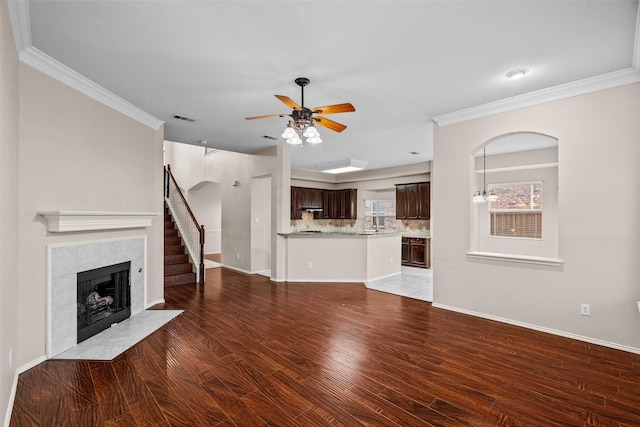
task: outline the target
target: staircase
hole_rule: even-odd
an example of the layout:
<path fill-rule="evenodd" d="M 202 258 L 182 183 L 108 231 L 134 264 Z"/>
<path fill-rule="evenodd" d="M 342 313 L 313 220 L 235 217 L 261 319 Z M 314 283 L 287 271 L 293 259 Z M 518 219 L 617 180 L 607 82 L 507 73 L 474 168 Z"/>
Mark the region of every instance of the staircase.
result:
<path fill-rule="evenodd" d="M 164 225 L 164 286 L 166 287 L 187 284 L 196 284 L 196 274 L 194 272 L 184 245 L 167 206 L 165 204 Z"/>

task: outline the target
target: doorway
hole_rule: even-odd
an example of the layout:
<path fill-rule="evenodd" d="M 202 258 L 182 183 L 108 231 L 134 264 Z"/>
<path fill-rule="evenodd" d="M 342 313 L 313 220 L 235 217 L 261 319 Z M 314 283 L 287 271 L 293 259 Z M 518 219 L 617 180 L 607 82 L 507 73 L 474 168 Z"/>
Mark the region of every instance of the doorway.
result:
<path fill-rule="evenodd" d="M 199 183 L 188 191 L 188 202 L 198 221 L 205 226 L 205 268 L 214 268 L 220 266 L 221 254 L 221 198 L 222 191 L 221 184 L 208 181 L 204 181 Z"/>

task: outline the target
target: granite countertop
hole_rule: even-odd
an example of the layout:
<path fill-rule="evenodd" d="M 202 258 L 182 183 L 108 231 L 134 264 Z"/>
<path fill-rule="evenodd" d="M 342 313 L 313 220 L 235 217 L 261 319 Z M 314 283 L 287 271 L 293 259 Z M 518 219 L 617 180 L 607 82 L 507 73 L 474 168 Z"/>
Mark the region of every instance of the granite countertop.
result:
<path fill-rule="evenodd" d="M 358 232 L 327 232 L 305 231 L 298 231 L 300 232 L 282 233 L 277 234 L 286 237 L 372 237 L 395 236 L 400 236 L 400 233 L 396 232 L 374 232 L 376 231 L 366 232 L 362 231 Z"/>
<path fill-rule="evenodd" d="M 424 231 L 410 231 L 402 232 L 402 237 L 417 238 L 430 238 L 430 232 L 431 231 L 428 230 Z"/>

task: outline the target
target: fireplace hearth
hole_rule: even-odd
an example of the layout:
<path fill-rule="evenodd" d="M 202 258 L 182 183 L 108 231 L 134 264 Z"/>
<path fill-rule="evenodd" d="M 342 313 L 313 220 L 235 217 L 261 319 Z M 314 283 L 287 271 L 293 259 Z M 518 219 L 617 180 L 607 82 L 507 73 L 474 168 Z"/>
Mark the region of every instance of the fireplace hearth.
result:
<path fill-rule="evenodd" d="M 131 316 L 131 310 L 130 261 L 77 273 L 77 344 L 93 336 L 115 324 Z"/>

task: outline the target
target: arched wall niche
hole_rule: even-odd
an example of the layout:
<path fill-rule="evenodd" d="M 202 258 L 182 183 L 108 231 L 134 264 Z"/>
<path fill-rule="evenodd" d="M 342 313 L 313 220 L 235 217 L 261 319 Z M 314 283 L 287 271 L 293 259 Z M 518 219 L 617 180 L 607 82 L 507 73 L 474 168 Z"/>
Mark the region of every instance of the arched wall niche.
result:
<path fill-rule="evenodd" d="M 496 199 L 479 202 L 470 193 L 471 219 L 471 231 L 470 253 L 491 254 L 510 257 L 532 257 L 557 259 L 559 255 L 558 242 L 558 219 L 559 215 L 558 180 L 558 138 L 537 132 L 523 131 L 514 131 L 493 137 L 481 144 L 471 153 L 473 166 L 471 181 L 475 192 L 491 194 L 491 190 L 497 190 Z M 532 201 L 539 190 L 543 200 L 541 212 L 537 215 L 524 211 L 530 207 L 518 201 L 523 199 L 523 193 L 515 190 L 506 193 L 504 188 L 516 188 L 526 189 L 537 188 L 530 193 Z M 518 234 L 525 219 L 527 224 L 531 222 L 533 217 L 538 225 L 539 237 L 523 237 Z M 492 219 L 497 222 L 499 218 L 509 219 L 507 229 L 513 231 L 513 235 L 505 235 L 494 230 L 492 235 Z"/>

